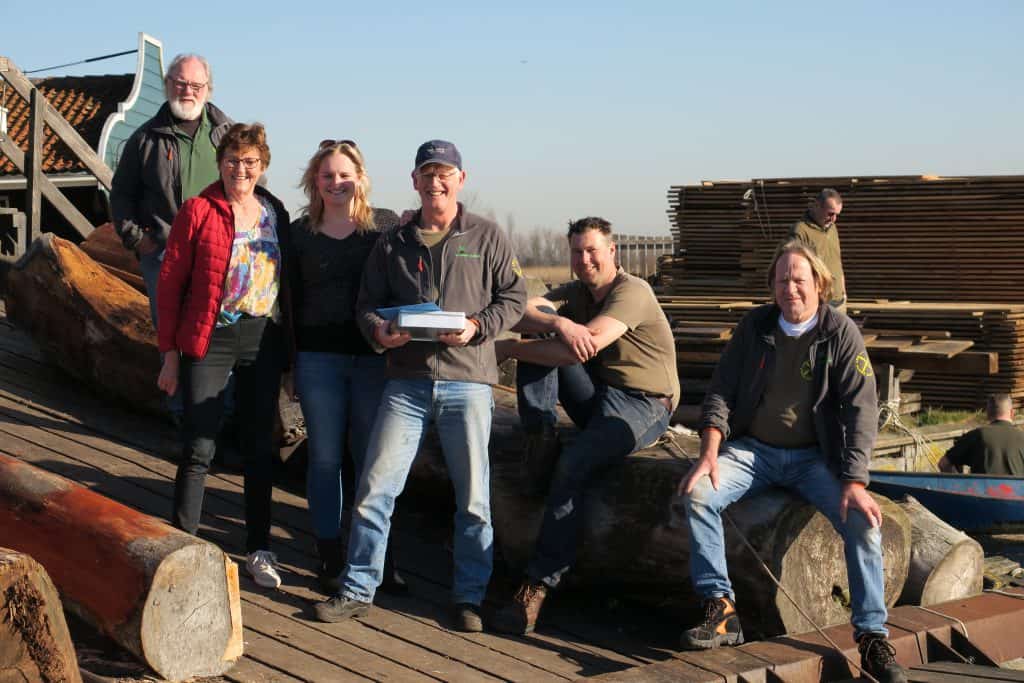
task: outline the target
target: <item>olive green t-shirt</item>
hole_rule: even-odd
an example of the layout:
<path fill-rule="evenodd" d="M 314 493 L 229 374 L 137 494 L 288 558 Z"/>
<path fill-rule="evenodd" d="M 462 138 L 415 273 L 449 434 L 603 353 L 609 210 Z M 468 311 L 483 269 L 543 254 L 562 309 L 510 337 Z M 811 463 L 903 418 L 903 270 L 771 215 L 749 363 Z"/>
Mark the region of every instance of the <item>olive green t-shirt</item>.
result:
<path fill-rule="evenodd" d="M 996 420 L 990 424 L 971 431 L 957 439 L 954 445 L 945 455 L 955 466 L 970 466 L 972 474 L 983 474 L 1024 476 L 1024 433 L 1011 422 L 1004 420 Z"/>
<path fill-rule="evenodd" d="M 803 448 L 815 445 L 817 441 L 811 409 L 813 402 L 813 374 L 811 368 L 809 351 L 817 331 L 814 327 L 798 337 L 790 337 L 777 327 L 774 334 L 775 344 L 775 363 L 767 380 L 764 392 L 751 422 L 749 430 L 750 435 L 766 444 L 781 448 Z"/>
<path fill-rule="evenodd" d="M 431 293 L 431 301 L 440 302 L 441 280 L 443 261 L 443 247 L 451 232 L 453 223 L 443 230 L 437 231 L 428 231 L 418 227 L 418 231 L 421 239 L 430 252 L 430 258 L 431 280 L 433 289 Z"/>
<path fill-rule="evenodd" d="M 210 138 L 211 126 L 204 107 L 199 124 L 193 137 L 177 127 L 174 128 L 178 148 L 182 202 L 198 195 L 209 185 L 220 177 L 216 157 L 216 150 Z"/>
<path fill-rule="evenodd" d="M 620 268 L 610 291 L 603 301 L 596 302 L 587 287 L 581 281 L 574 281 L 551 290 L 544 296 L 553 302 L 564 302 L 558 313 L 582 325 L 601 315 L 611 317 L 627 326 L 627 331 L 618 339 L 602 350 L 595 359 L 598 378 L 610 386 L 670 398 L 674 410 L 680 400 L 680 387 L 675 354 L 675 344 L 669 323 L 652 290 L 646 281 L 627 273 Z"/>

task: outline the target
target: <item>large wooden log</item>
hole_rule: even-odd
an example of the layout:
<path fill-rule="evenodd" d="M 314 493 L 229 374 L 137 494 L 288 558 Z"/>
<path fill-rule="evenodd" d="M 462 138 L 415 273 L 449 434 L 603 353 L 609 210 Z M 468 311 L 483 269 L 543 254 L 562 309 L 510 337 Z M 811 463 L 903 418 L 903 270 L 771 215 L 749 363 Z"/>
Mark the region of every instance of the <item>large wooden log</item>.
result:
<path fill-rule="evenodd" d="M 167 680 L 181 680 L 197 676 L 218 675 L 226 671 L 243 652 L 237 566 L 216 547 L 67 480 L 0 453 L 0 544 L 31 555 L 46 568 L 61 593 L 65 606 L 101 630 Z"/>
<path fill-rule="evenodd" d="M 47 233 L 34 241 L 29 250 L 8 273 L 5 300 L 8 318 L 29 333 L 44 352 L 62 369 L 105 394 L 135 408 L 160 413 L 163 409 L 163 402 L 155 380 L 159 371 L 159 357 L 147 299 L 135 289 L 111 274 L 72 243 Z"/>
<path fill-rule="evenodd" d="M 693 603 L 689 571 L 690 539 L 671 511 L 675 487 L 690 465 L 675 446 L 660 445 L 640 451 L 606 473 L 591 487 L 583 504 L 587 521 L 579 559 L 567 579 L 568 584 L 595 587 L 614 587 L 662 606 L 673 595 Z M 821 626 L 848 621 L 848 583 L 841 539 L 823 515 L 788 493 L 779 490 L 749 498 L 729 508 L 728 513 L 787 590 Z M 520 468 L 522 435 L 515 409 L 515 394 L 498 388 L 491 437 L 491 509 L 498 549 L 514 571 L 523 569 L 532 551 L 542 518 L 543 500 L 527 495 Z M 749 634 L 763 636 L 806 631 L 814 628 L 776 588 L 727 522 L 726 526 L 727 555 L 740 611 Z M 894 604 L 902 589 L 909 563 L 910 523 L 900 508 L 889 500 L 876 496 L 885 515 L 882 531 L 885 566 L 885 594 L 888 605 Z M 436 442 L 428 439 L 412 472 L 413 486 L 422 490 L 431 483 L 436 491 L 450 496 Z M 696 439 L 683 440 L 684 448 L 696 453 Z"/>
<path fill-rule="evenodd" d="M 146 291 L 138 259 L 133 252 L 125 248 L 116 233 L 112 223 L 105 223 L 97 228 L 78 246 L 93 259 L 105 267 L 111 274 L 125 282 L 141 293 L 145 295 Z"/>
<path fill-rule="evenodd" d="M 23 681 L 27 683 L 80 683 L 82 679 L 57 590 L 41 565 L 25 554 L 0 547 L 0 644 L 0 681 Z"/>
<path fill-rule="evenodd" d="M 925 606 L 963 598 L 981 593 L 983 587 L 984 565 L 984 553 L 980 544 L 961 531 L 954 528 L 933 514 L 912 496 L 907 496 L 898 503 L 911 521 L 911 551 L 907 578 L 899 603 Z"/>

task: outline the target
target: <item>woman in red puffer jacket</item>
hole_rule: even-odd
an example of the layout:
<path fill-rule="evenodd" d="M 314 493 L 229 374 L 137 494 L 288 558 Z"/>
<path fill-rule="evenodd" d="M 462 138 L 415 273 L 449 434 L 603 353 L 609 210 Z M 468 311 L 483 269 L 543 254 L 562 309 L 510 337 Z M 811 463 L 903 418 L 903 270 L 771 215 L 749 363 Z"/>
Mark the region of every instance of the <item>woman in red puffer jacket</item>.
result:
<path fill-rule="evenodd" d="M 192 534 L 198 533 L 206 475 L 213 458 L 227 380 L 234 373 L 236 386 L 236 410 L 244 459 L 247 570 L 260 586 L 276 588 L 280 584 L 275 555 L 268 550 L 274 453 L 273 428 L 282 373 L 291 357 L 290 336 L 285 331 L 291 329 L 286 255 L 289 251 L 289 217 L 281 202 L 257 183 L 269 164 L 270 152 L 262 124 L 234 124 L 225 135 L 216 149 L 220 179 L 183 204 L 170 231 L 158 286 L 158 341 L 163 360 L 158 387 L 172 395 L 180 382 L 184 398 L 183 451 L 175 482 L 173 525 Z"/>

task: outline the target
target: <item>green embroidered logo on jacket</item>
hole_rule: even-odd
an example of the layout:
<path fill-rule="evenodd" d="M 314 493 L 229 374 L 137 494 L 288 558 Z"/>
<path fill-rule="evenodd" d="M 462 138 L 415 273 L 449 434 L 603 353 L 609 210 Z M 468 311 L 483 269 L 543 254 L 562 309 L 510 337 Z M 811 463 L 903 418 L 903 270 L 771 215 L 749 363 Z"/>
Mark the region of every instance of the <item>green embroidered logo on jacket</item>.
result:
<path fill-rule="evenodd" d="M 464 246 L 459 246 L 455 254 L 456 257 L 468 258 L 479 259 L 481 254 L 472 253 L 466 250 Z"/>

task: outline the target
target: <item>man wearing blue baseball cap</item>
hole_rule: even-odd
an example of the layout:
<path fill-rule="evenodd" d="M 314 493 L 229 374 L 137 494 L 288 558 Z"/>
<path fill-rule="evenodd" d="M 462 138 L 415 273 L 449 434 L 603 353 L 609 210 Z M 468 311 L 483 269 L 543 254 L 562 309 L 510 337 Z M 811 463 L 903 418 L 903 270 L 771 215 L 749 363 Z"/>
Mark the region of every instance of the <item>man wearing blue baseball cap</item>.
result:
<path fill-rule="evenodd" d="M 466 211 L 456 199 L 466 180 L 461 154 L 453 143 L 432 139 L 417 149 L 412 179 L 423 206 L 396 230 L 382 235 L 368 258 L 357 307 L 361 330 L 376 351 L 387 353 L 388 377 L 355 499 L 346 568 L 338 595 L 315 606 L 317 619 L 330 622 L 366 615 L 381 579 L 391 515 L 428 424 L 435 423 L 455 493 L 453 605 L 454 628 L 464 631 L 482 631 L 480 608 L 491 573 L 493 534 L 490 515 L 488 446 L 493 406 L 492 385 L 499 381 L 493 340 L 520 320 L 526 303 L 525 282 L 508 240 L 494 222 Z M 443 310 L 466 314 L 465 328 L 441 335 L 437 341 L 417 341 L 377 313 L 381 308 L 433 302 Z"/>

